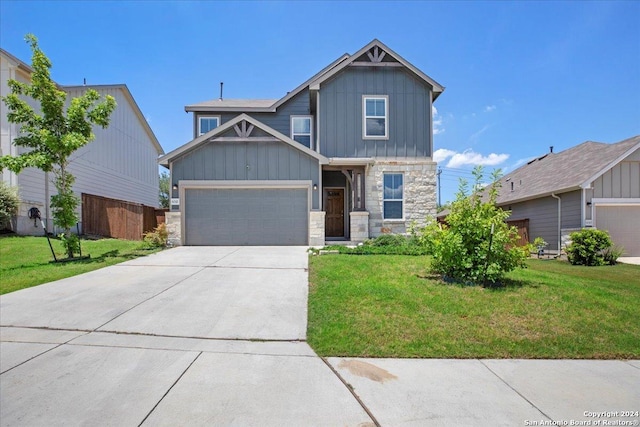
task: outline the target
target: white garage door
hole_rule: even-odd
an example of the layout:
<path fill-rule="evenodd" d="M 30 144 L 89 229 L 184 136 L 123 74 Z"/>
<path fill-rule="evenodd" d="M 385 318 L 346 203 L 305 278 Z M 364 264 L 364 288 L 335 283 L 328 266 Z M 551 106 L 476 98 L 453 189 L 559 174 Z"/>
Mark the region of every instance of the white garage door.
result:
<path fill-rule="evenodd" d="M 295 188 L 235 189 L 223 188 L 217 189 L 185 189 L 184 219 L 185 223 L 185 245 L 308 245 L 308 227 L 309 207 L 308 190 L 304 188 Z"/>
<path fill-rule="evenodd" d="M 596 205 L 595 226 L 599 229 L 608 231 L 615 245 L 625 248 L 625 256 L 640 256 L 640 205 Z"/>

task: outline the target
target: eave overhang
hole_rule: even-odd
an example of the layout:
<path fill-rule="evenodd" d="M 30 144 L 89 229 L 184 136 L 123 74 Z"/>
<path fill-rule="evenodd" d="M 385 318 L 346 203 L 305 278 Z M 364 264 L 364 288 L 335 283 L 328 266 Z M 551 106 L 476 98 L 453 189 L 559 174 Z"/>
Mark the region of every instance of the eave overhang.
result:
<path fill-rule="evenodd" d="M 246 114 L 240 114 L 231 120 L 205 134 L 198 137 L 186 144 L 166 154 L 158 159 L 158 163 L 162 166 L 169 167 L 169 163 L 204 143 L 211 142 L 215 142 L 216 138 L 229 130 L 241 122 L 245 121 L 250 124 L 274 137 L 280 141 L 318 160 L 319 164 L 328 164 L 329 159 L 322 155 L 308 148 L 287 136 Z M 251 141 L 252 137 L 248 137 L 243 141 Z"/>

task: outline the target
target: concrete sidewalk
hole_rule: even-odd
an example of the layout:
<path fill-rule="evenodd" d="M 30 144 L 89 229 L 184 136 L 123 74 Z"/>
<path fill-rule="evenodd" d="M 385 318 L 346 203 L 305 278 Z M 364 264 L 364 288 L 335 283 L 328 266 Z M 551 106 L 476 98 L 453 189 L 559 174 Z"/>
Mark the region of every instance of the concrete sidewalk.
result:
<path fill-rule="evenodd" d="M 494 426 L 542 425 L 546 422 L 610 421 L 638 421 L 638 415 L 595 418 L 590 413 L 640 410 L 640 361 L 466 360 L 423 360 L 336 358 L 320 359 L 306 343 L 307 289 L 307 256 L 304 248 L 225 248 L 177 248 L 82 275 L 1 296 L 0 306 L 0 425 L 113 425 L 364 426 Z"/>

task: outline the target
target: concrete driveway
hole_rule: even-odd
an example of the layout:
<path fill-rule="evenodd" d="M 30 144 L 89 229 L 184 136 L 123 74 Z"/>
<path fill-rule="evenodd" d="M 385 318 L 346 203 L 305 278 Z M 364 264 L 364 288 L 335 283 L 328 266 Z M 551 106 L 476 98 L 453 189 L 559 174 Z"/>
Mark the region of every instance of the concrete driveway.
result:
<path fill-rule="evenodd" d="M 371 419 L 340 380 L 305 342 L 307 318 L 307 255 L 304 247 L 180 247 L 92 272 L 2 296 L 0 302 L 0 425 L 7 425 L 195 425 L 307 425 L 311 419 L 318 425 L 366 425 Z"/>
<path fill-rule="evenodd" d="M 640 361 L 507 360 L 409 360 L 397 359 L 319 358 L 305 342 L 307 310 L 307 255 L 304 247 L 181 247 L 63 280 L 0 296 L 0 426 L 110 425 L 117 426 L 155 425 L 318 426 L 458 426 L 579 425 L 578 421 L 621 421 L 637 423 L 640 398 Z M 605 411 L 632 411 L 630 415 L 601 415 Z"/>

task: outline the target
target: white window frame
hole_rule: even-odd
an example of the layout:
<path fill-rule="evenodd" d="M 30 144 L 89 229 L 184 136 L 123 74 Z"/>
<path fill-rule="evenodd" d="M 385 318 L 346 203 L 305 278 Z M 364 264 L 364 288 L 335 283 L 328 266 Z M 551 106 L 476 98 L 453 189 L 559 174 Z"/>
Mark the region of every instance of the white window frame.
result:
<path fill-rule="evenodd" d="M 216 128 L 220 126 L 221 124 L 221 116 L 217 115 L 200 115 L 202 116 L 198 116 L 197 128 L 198 132 L 197 131 L 197 136 L 201 136 L 205 133 L 201 131 L 201 120 L 204 119 L 216 119 L 218 123 L 217 124 Z"/>
<path fill-rule="evenodd" d="M 389 139 L 389 99 L 388 95 L 362 95 L 362 131 L 363 139 L 371 139 L 376 140 L 385 139 Z M 366 100 L 379 100 L 382 99 L 385 101 L 385 111 L 384 115 L 385 123 L 385 133 L 383 136 L 377 135 L 367 135 L 366 124 L 367 118 L 381 118 L 381 116 L 368 116 L 366 113 Z"/>
<path fill-rule="evenodd" d="M 405 176 L 403 172 L 396 172 L 391 171 L 383 173 L 382 192 L 382 213 L 383 221 L 388 222 L 398 221 L 397 222 L 405 221 L 404 213 L 405 201 L 405 180 L 404 178 Z M 398 175 L 402 176 L 402 199 L 386 199 L 384 192 L 384 180 L 386 175 Z M 385 201 L 394 202 L 398 202 L 398 201 L 402 203 L 402 214 L 401 218 L 386 218 L 385 209 Z"/>
<path fill-rule="evenodd" d="M 293 141 L 296 135 L 305 136 L 309 135 L 310 139 L 310 149 L 313 149 L 314 142 L 313 139 L 313 132 L 314 128 L 313 123 L 313 115 L 292 115 L 290 118 L 290 136 Z M 308 119 L 310 124 L 310 134 L 302 133 L 294 133 L 294 120 L 299 118 Z"/>

